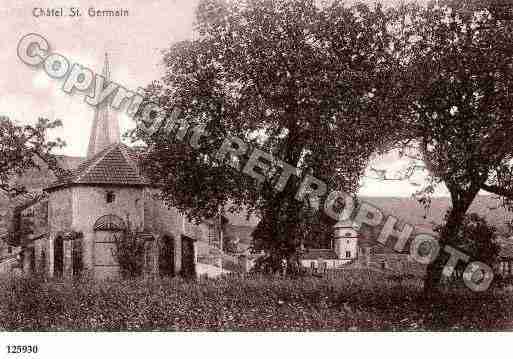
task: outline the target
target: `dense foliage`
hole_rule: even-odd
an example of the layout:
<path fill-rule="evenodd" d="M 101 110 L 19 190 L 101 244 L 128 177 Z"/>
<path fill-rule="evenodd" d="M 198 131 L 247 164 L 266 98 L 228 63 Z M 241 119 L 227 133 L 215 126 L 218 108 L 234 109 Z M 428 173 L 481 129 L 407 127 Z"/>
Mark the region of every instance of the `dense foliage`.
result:
<path fill-rule="evenodd" d="M 475 213 L 466 214 L 461 225 L 452 242 L 457 246 L 457 248 L 474 259 L 492 265 L 496 263 L 500 248 L 497 239 L 497 232 L 496 228 L 488 224 L 486 219 Z M 444 224 L 435 227 L 435 231 L 441 233 L 444 229 Z M 464 270 L 465 266 L 461 261 L 458 269 L 460 273 Z"/>
<path fill-rule="evenodd" d="M 23 175 L 26 171 L 34 168 L 38 168 L 42 165 L 48 166 L 53 170 L 60 172 L 56 159 L 52 152 L 54 149 L 62 146 L 63 142 L 59 139 L 52 141 L 47 141 L 47 130 L 61 126 L 61 121 L 50 121 L 46 119 L 40 118 L 34 126 L 17 124 L 7 117 L 0 117 L 0 189 L 9 195 L 13 196 L 26 192 L 25 188 L 17 186 L 15 178 Z"/>
<path fill-rule="evenodd" d="M 31 234 L 31 221 L 21 219 L 21 212 L 26 208 L 41 199 L 44 195 L 40 193 L 27 193 L 27 189 L 16 180 L 21 177 L 28 171 L 46 166 L 58 176 L 63 175 L 64 171 L 60 168 L 52 151 L 63 146 L 64 142 L 59 139 L 47 141 L 47 131 L 61 126 L 61 120 L 51 121 L 40 117 L 35 125 L 21 125 L 6 117 L 0 116 L 0 192 L 9 199 L 10 207 L 6 208 L 4 221 L 7 225 L 8 235 L 5 239 L 12 245 L 19 245 L 25 235 Z"/>
<path fill-rule="evenodd" d="M 429 173 L 428 185 L 422 192 L 425 202 L 441 182 L 447 187 L 451 197 L 451 208 L 440 234 L 441 249 L 447 245 L 457 248 L 457 234 L 462 230 L 466 213 L 479 191 L 484 190 L 502 197 L 507 207 L 513 197 L 512 164 L 513 148 L 510 143 L 513 128 L 511 95 L 513 88 L 513 25 L 486 2 L 459 0 L 436 1 L 423 6 L 412 3 L 384 9 L 380 6 L 349 5 L 337 0 L 321 4 L 312 0 L 289 0 L 285 1 L 251 0 L 236 3 L 222 0 L 200 1 L 196 15 L 197 38 L 172 45 L 163 58 L 166 72 L 161 81 L 148 86 L 147 101 L 155 101 L 167 116 L 179 108 L 183 120 L 194 125 L 202 124 L 209 134 L 198 143 L 188 143 L 185 126 L 178 133 L 179 141 L 167 131 L 148 132 L 135 131 L 136 139 L 143 139 L 151 148 L 145 164 L 150 177 L 164 189 L 164 200 L 196 218 L 216 215 L 222 209 L 255 211 L 261 219 L 255 232 L 253 248 L 267 252 L 272 263 L 292 258 L 304 237 L 307 204 L 295 200 L 300 180 L 310 174 L 327 183 L 329 188 L 355 193 L 370 155 L 380 150 L 397 147 L 416 159 L 414 168 L 424 167 Z M 293 175 L 284 189 L 277 191 L 273 188 L 284 167 L 262 169 L 265 181 L 257 181 L 240 171 L 255 146 L 299 169 L 298 176 Z M 225 162 L 214 156 L 226 136 L 236 136 L 251 145 L 249 152 Z M 442 270 L 450 255 L 442 251 L 428 271 L 426 290 L 431 292 L 440 281 Z"/>
<path fill-rule="evenodd" d="M 132 227 L 128 218 L 127 219 L 127 227 L 122 231 L 113 235 L 113 239 L 115 243 L 114 255 L 119 265 L 120 273 L 122 278 L 136 278 L 142 274 L 145 266 L 146 253 L 145 240 L 141 237 L 136 229 Z"/>
<path fill-rule="evenodd" d="M 325 182 L 329 188 L 354 193 L 371 154 L 385 144 L 391 133 L 393 109 L 386 106 L 384 101 L 390 88 L 388 80 L 395 61 L 390 50 L 391 37 L 387 28 L 387 13 L 379 6 L 371 7 L 364 5 L 345 6 L 340 0 L 321 6 L 314 0 L 293 0 L 285 1 L 251 0 L 243 2 L 205 0 L 200 2 L 196 15 L 197 38 L 172 45 L 164 56 L 165 76 L 148 87 L 147 100 L 156 103 L 166 117 L 179 108 L 181 118 L 191 125 L 203 125 L 208 134 L 191 148 L 188 135 L 178 140 L 163 127 L 151 135 L 142 131 L 135 131 L 135 139 L 143 139 L 151 149 L 146 160 L 146 169 L 150 177 L 163 188 L 164 198 L 168 204 L 179 208 L 194 218 L 216 215 L 220 209 L 239 211 L 243 209 L 255 212 L 262 218 L 254 235 L 254 248 L 271 254 L 277 263 L 283 258 L 289 258 L 299 246 L 304 218 L 301 213 L 305 204 L 295 199 L 302 178 L 310 174 Z M 264 181 L 258 181 L 241 171 L 254 147 L 273 155 L 269 170 L 263 169 Z M 226 136 L 236 136 L 249 144 L 250 151 L 226 162 L 214 156 Z M 276 182 L 285 169 L 278 160 L 297 168 L 299 172 L 291 176 L 283 190 L 275 190 Z"/>
<path fill-rule="evenodd" d="M 513 27 L 510 21 L 498 18 L 478 1 L 441 1 L 426 7 L 414 6 L 404 7 L 398 13 L 401 26 L 399 51 L 403 66 L 399 80 L 395 84 L 404 95 L 400 106 L 407 146 L 414 147 L 416 153 L 429 172 L 430 180 L 423 194 L 431 194 L 436 184 L 443 183 L 450 193 L 452 205 L 440 234 L 441 247 L 448 245 L 458 249 L 459 233 L 464 230 L 466 213 L 478 193 L 483 189 L 503 197 L 506 201 L 513 194 L 512 167 L 513 148 L 510 140 L 513 133 L 513 102 L 511 98 L 513 87 L 513 53 L 511 45 L 513 41 Z M 429 268 L 426 289 L 431 290 L 440 281 L 443 265 L 447 262 L 449 254 L 443 251 Z"/>

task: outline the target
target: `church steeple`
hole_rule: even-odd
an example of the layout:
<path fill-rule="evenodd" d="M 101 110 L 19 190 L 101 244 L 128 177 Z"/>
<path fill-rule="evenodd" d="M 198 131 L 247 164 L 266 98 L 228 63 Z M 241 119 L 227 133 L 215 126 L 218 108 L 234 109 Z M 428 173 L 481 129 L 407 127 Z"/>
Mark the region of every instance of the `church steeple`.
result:
<path fill-rule="evenodd" d="M 120 135 L 118 119 L 109 112 L 108 101 L 106 100 L 102 102 L 102 103 L 95 107 L 94 120 L 90 135 L 87 158 L 90 158 L 112 144 L 120 142 Z M 102 74 L 105 80 L 104 87 L 106 87 L 110 81 L 110 72 L 108 54 L 105 52 L 105 57 L 104 66 Z"/>

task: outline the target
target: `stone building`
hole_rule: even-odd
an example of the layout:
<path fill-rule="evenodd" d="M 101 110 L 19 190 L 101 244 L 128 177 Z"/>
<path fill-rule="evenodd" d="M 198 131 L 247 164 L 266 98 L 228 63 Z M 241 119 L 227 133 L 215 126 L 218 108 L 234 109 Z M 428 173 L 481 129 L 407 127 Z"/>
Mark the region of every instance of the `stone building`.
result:
<path fill-rule="evenodd" d="M 317 249 L 304 249 L 301 254 L 300 259 L 301 265 L 306 268 L 319 269 L 323 268 L 328 269 L 335 269 L 356 261 L 358 257 L 358 232 L 354 229 L 351 221 L 347 220 L 336 223 L 333 228 L 333 241 L 331 248 Z"/>
<path fill-rule="evenodd" d="M 327 269 L 339 269 L 349 265 L 354 267 L 365 268 L 372 268 L 383 271 L 402 273 L 421 272 L 425 270 L 424 266 L 414 261 L 411 257 L 408 252 L 397 252 L 392 249 L 377 242 L 373 238 L 377 238 L 377 233 L 371 233 L 368 228 L 365 230 L 349 220 L 336 223 L 333 228 L 332 244 L 330 248 L 318 249 L 303 249 L 300 258 L 300 262 L 303 267 L 317 271 Z"/>
<path fill-rule="evenodd" d="M 22 211 L 22 218 L 31 222 L 32 232 L 24 241 L 22 259 L 24 273 L 41 272 L 50 277 L 55 276 L 69 278 L 86 272 L 94 278 L 99 279 L 118 277 L 120 270 L 116 254 L 115 239 L 129 226 L 136 232 L 140 240 L 144 242 L 144 272 L 151 274 L 182 274 L 189 277 L 195 274 L 196 254 L 196 241 L 218 235 L 211 221 L 198 224 L 191 223 L 174 208 L 169 208 L 161 201 L 155 198 L 158 192 L 141 172 L 139 164 L 140 155 L 136 150 L 121 143 L 118 121 L 105 105 L 95 108 L 93 127 L 91 131 L 87 159 L 72 161 L 79 166 L 71 166 L 70 174 L 43 186 L 44 196 Z M 109 64 L 106 56 L 103 75 L 109 80 Z"/>

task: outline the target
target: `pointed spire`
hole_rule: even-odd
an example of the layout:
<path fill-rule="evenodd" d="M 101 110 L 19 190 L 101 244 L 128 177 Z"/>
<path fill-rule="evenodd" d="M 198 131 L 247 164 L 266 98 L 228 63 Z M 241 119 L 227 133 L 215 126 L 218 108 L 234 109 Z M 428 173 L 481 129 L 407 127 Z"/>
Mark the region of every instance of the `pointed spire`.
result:
<path fill-rule="evenodd" d="M 120 142 L 120 135 L 118 119 L 115 115 L 109 111 L 109 100 L 107 99 L 97 106 L 95 108 L 94 118 L 90 136 L 87 157 L 90 158 L 112 144 Z M 104 67 L 103 68 L 102 74 L 105 80 L 104 83 L 105 88 L 110 82 L 110 70 L 108 54 L 105 53 Z"/>

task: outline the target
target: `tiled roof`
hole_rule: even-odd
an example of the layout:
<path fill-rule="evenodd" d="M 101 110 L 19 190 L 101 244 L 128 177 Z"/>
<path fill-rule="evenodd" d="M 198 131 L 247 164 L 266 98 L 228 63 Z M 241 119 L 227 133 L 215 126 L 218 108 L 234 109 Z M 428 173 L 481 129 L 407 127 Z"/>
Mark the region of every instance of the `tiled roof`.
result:
<path fill-rule="evenodd" d="M 142 175 L 139 167 L 137 154 L 124 144 L 118 143 L 110 146 L 93 157 L 83 162 L 68 176 L 59 179 L 44 189 L 47 190 L 52 190 L 60 187 L 79 184 L 94 184 L 103 185 L 107 184 L 114 185 L 127 185 L 132 186 L 149 185 L 148 179 Z"/>

